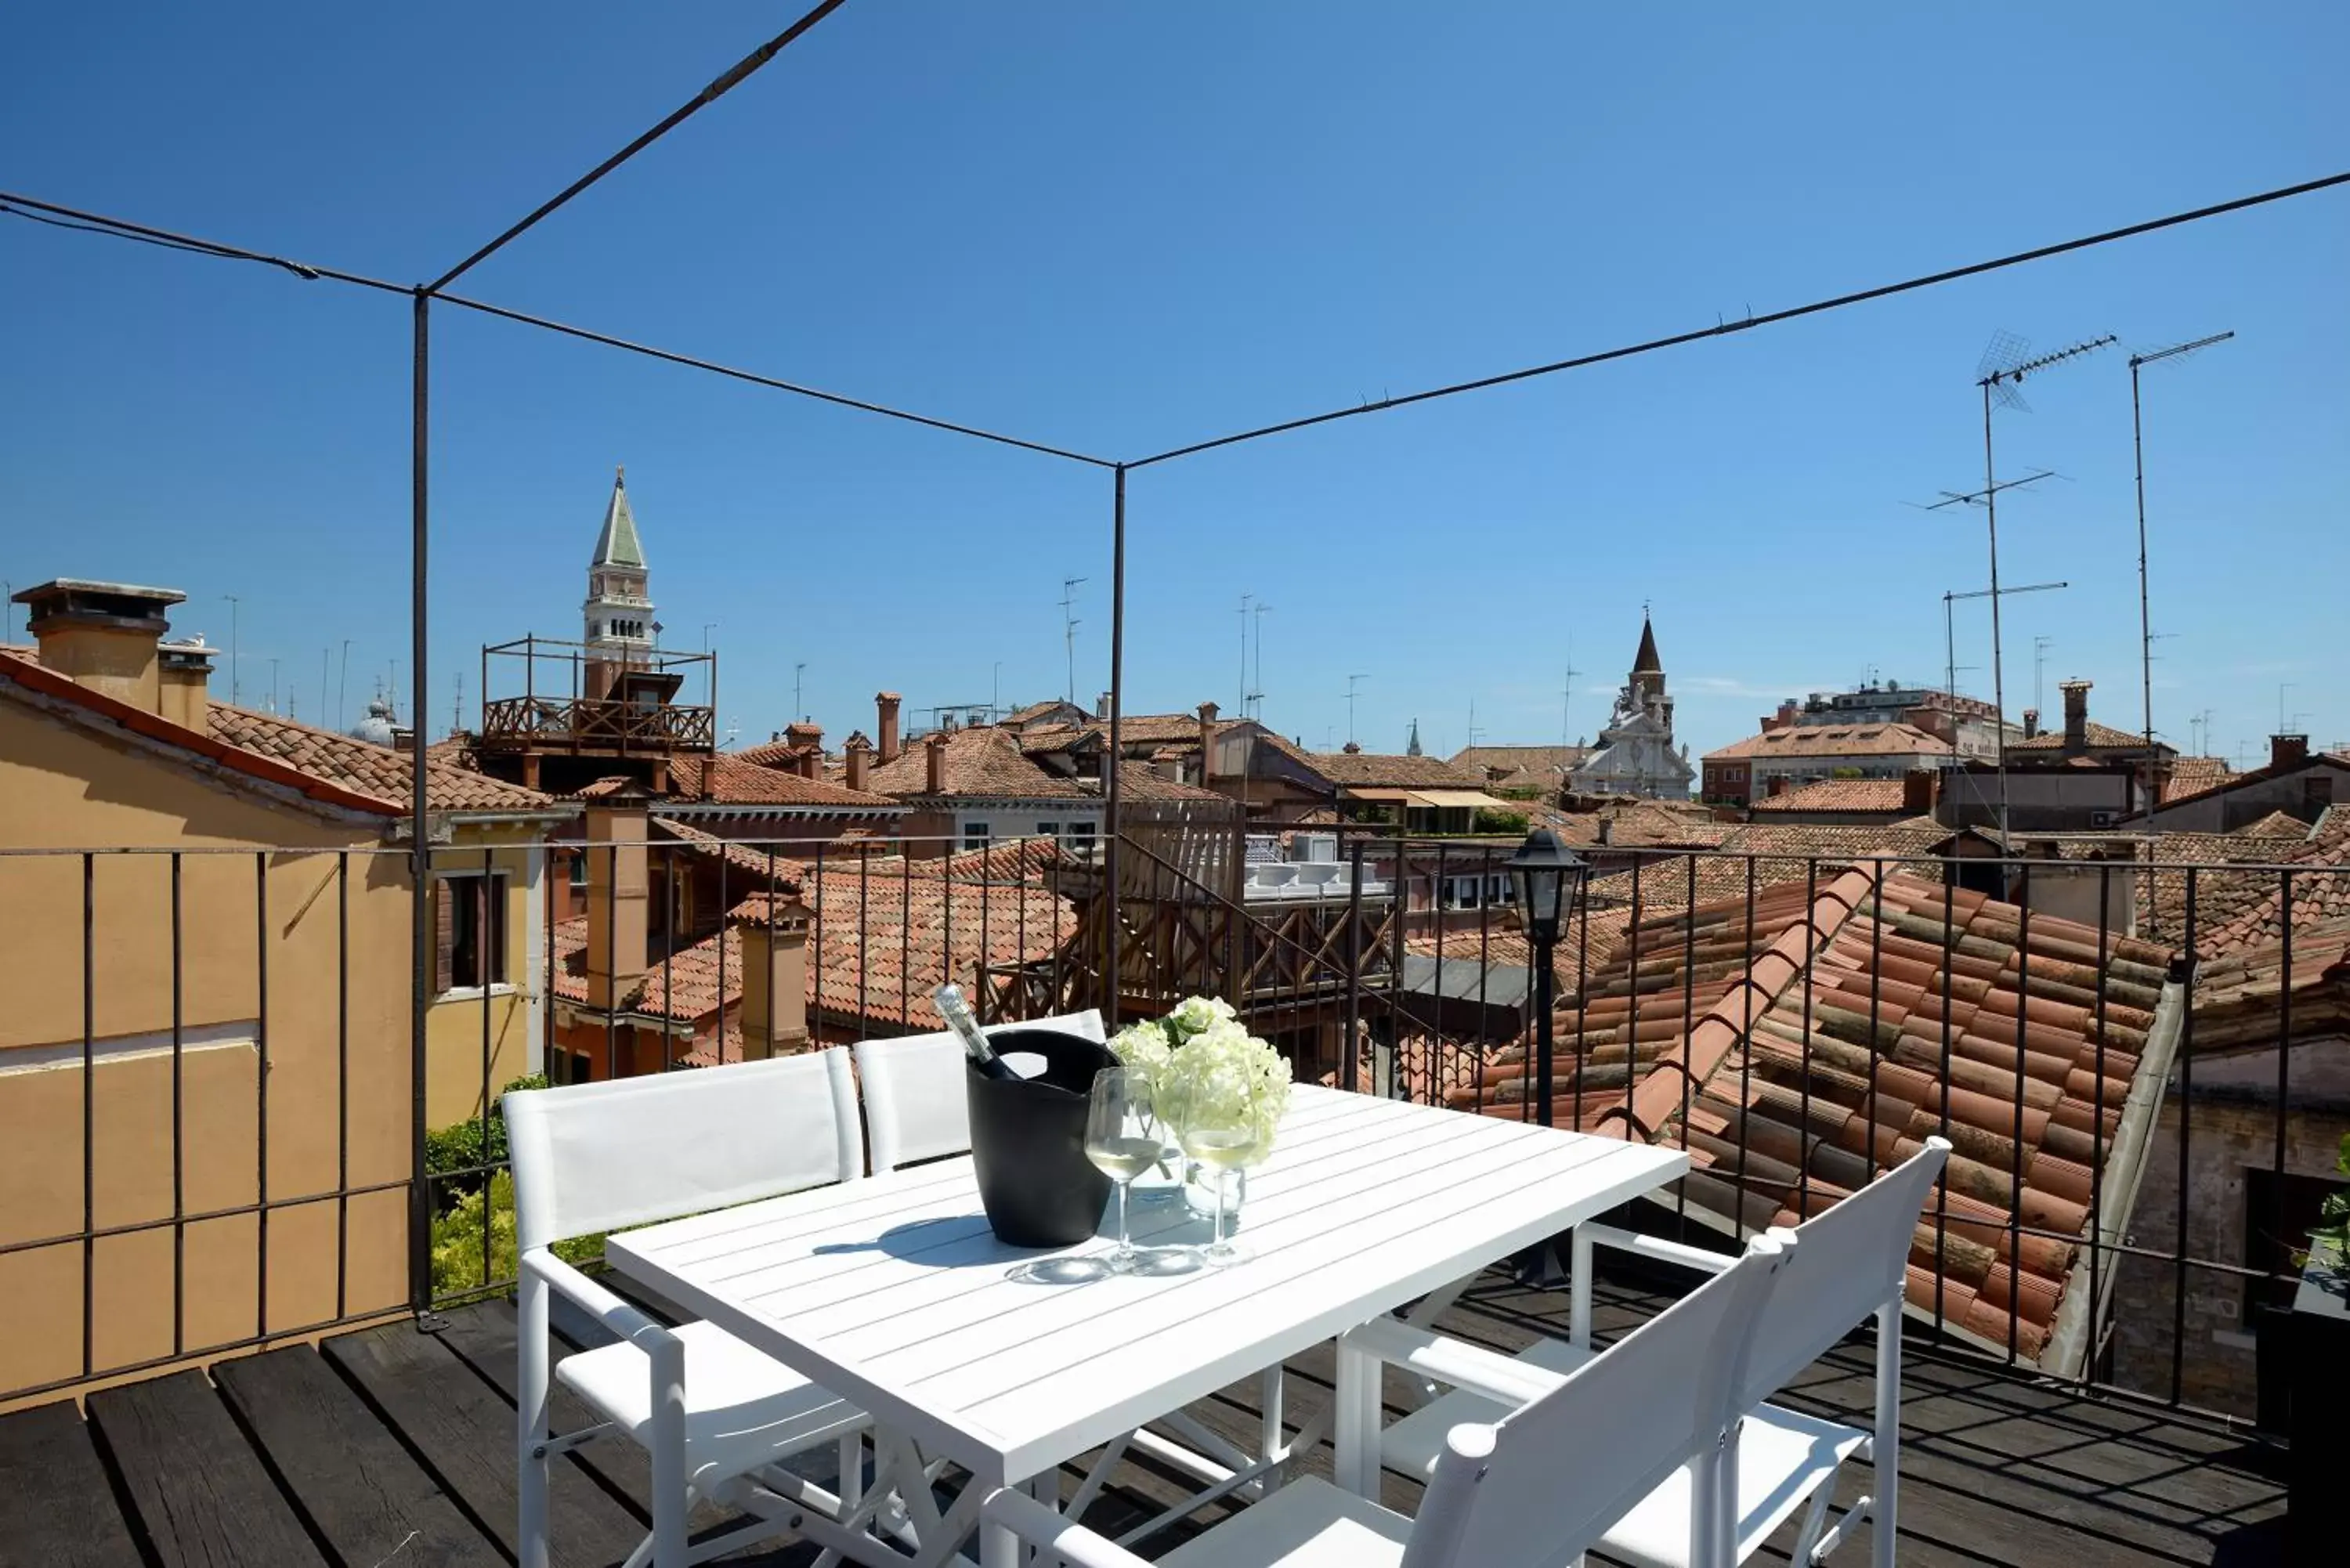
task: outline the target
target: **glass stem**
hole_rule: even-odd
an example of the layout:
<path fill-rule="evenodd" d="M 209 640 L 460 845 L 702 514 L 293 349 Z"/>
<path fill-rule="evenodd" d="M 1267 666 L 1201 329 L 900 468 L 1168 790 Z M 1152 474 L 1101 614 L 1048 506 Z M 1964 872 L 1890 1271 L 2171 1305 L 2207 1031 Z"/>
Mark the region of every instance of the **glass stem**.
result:
<path fill-rule="evenodd" d="M 1129 1238 L 1128 1203 L 1131 1181 L 1119 1181 L 1118 1186 L 1119 1227 L 1118 1231 L 1118 1253 L 1124 1255 L 1133 1251 Z"/>
<path fill-rule="evenodd" d="M 1221 1168 L 1211 1168 L 1215 1183 L 1215 1197 L 1213 1228 L 1213 1245 L 1220 1250 L 1225 1243 L 1224 1225 L 1225 1220 L 1225 1171 Z"/>

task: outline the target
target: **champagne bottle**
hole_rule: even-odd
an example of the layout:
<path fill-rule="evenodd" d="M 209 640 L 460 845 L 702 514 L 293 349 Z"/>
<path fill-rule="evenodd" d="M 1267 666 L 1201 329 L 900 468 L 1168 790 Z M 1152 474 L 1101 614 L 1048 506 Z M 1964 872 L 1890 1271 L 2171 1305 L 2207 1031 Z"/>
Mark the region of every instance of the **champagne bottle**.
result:
<path fill-rule="evenodd" d="M 932 996 L 936 1011 L 960 1038 L 973 1067 L 987 1077 L 1016 1082 L 1020 1077 L 988 1043 L 970 1008 L 957 986 L 950 982 L 938 988 Z"/>

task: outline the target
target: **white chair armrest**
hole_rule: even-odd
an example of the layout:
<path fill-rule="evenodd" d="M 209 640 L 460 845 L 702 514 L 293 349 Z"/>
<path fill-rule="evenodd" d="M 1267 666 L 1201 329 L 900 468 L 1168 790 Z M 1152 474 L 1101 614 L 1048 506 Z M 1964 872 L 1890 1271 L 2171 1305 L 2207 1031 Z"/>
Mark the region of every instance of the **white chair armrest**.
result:
<path fill-rule="evenodd" d="M 1031 1544 L 1039 1546 L 1071 1568 L 1150 1568 L 1149 1562 L 1018 1490 L 1006 1489 L 993 1491 L 983 1501 L 982 1513 L 987 1521 L 1008 1529 Z"/>
<path fill-rule="evenodd" d="M 1514 1408 L 1557 1388 L 1565 1376 L 1503 1355 L 1384 1317 L 1353 1329 L 1343 1335 L 1343 1345 L 1435 1381 L 1482 1396 Z"/>
<path fill-rule="evenodd" d="M 518 1265 L 523 1272 L 538 1279 L 594 1316 L 615 1334 L 650 1355 L 656 1347 L 678 1345 L 674 1334 L 645 1313 L 555 1255 L 549 1249 L 538 1248 L 522 1254 Z"/>
<path fill-rule="evenodd" d="M 1710 1274 L 1721 1274 L 1739 1261 L 1739 1254 L 1726 1254 L 1588 1221 L 1577 1229 L 1576 1235 L 1595 1243 L 1654 1260 L 1692 1268 Z"/>

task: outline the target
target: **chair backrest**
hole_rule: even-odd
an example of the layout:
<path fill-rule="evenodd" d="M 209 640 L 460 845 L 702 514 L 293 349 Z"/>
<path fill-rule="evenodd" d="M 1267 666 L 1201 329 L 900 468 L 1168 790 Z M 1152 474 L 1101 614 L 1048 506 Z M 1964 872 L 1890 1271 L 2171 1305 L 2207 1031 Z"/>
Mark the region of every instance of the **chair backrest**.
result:
<path fill-rule="evenodd" d="M 847 1052 L 837 1047 L 794 1056 L 503 1095 L 515 1188 L 518 1244 L 525 1251 L 556 1240 L 676 1217 L 862 1176 L 863 1153 Z"/>
<path fill-rule="evenodd" d="M 904 1164 L 965 1152 L 971 1147 L 962 1042 L 951 1032 L 861 1042 L 853 1047 L 863 1098 L 874 1174 L 882 1174 Z M 1055 1029 L 1103 1043 L 1107 1034 L 1098 1011 L 986 1026 L 982 1033 L 992 1036 L 1009 1029 L 1032 1028 Z M 1019 1053 L 1006 1057 L 1017 1069 Z"/>
<path fill-rule="evenodd" d="M 1728 1396 L 1734 1368 L 1788 1248 L 1783 1236 L 1756 1237 L 1737 1262 L 1569 1375 L 1562 1385 L 1491 1426 L 1467 1425 L 1452 1428 L 1417 1517 L 1401 1568 L 1554 1568 L 1573 1562 L 1607 1530 L 1677 1469 L 1717 1449 L 1735 1410 Z M 1695 1540 L 1705 1488 L 1691 1487 L 1692 1531 Z"/>
<path fill-rule="evenodd" d="M 1738 1390 L 1740 1409 L 1771 1397 L 1858 1324 L 1901 1294 L 1919 1215 L 1946 1164 L 1950 1144 L 1935 1137 L 1915 1156 L 1791 1231 L 1773 1232 L 1798 1241 L 1777 1278 L 1763 1309 Z"/>

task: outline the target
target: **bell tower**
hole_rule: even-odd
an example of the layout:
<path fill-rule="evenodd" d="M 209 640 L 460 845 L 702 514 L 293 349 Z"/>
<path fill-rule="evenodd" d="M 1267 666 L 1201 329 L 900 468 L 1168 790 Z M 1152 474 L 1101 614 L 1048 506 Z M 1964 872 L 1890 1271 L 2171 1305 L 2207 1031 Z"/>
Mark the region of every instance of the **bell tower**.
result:
<path fill-rule="evenodd" d="M 657 628 L 652 618 L 655 607 L 648 597 L 649 576 L 642 548 L 625 489 L 625 469 L 618 470 L 588 574 L 588 594 L 583 605 L 583 640 L 588 651 L 585 696 L 594 701 L 609 697 L 624 670 L 644 666 L 655 645 Z"/>

